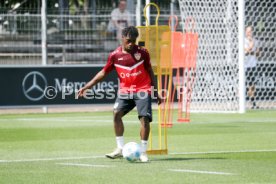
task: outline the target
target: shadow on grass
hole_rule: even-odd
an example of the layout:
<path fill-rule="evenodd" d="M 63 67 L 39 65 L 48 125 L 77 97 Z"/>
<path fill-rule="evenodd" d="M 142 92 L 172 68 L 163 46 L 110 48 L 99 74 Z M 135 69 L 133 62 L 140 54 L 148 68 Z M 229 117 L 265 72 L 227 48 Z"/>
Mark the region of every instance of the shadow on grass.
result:
<path fill-rule="evenodd" d="M 206 157 L 207 158 L 202 157 L 199 157 L 195 158 L 155 158 L 149 159 L 154 162 L 155 161 L 182 161 L 197 160 L 222 160 L 227 158 L 217 157 L 208 157 L 210 158 Z"/>
<path fill-rule="evenodd" d="M 219 157 L 196 157 L 190 158 L 192 157 L 187 158 L 179 157 L 164 157 L 160 156 L 160 158 L 154 158 L 153 156 L 149 155 L 149 159 L 150 161 L 146 163 L 143 163 L 139 161 L 130 162 L 123 158 L 113 159 L 107 159 L 107 161 L 111 161 L 117 163 L 124 163 L 141 164 L 145 164 L 153 162 L 163 162 L 161 161 L 165 162 L 180 161 L 184 161 L 201 160 L 223 160 L 227 158 Z"/>

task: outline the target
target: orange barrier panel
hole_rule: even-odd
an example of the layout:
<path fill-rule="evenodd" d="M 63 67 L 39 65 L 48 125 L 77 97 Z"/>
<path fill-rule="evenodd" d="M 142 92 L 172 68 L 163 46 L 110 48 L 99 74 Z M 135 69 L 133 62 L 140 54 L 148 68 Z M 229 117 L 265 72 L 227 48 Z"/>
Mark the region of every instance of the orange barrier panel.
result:
<path fill-rule="evenodd" d="M 162 112 L 161 110 L 161 118 L 162 122 L 161 126 L 171 127 L 172 123 L 171 115 L 170 115 L 172 110 L 171 105 L 171 96 L 172 76 L 172 65 L 171 58 L 172 60 L 171 47 L 171 31 L 167 32 L 164 32 L 161 39 L 162 41 L 160 53 L 160 67 L 162 75 L 160 79 L 161 89 L 163 90 L 162 92 L 162 96 L 166 96 L 166 100 L 164 104 L 163 102 L 161 105 Z"/>
<path fill-rule="evenodd" d="M 170 47 L 166 46 L 165 45 L 163 49 L 161 49 L 160 57 L 161 63 L 161 69 L 165 71 L 165 75 L 163 75 L 162 86 L 163 84 L 162 89 L 167 89 L 171 90 L 166 94 L 168 94 L 167 99 L 167 103 L 163 105 L 162 109 L 166 109 L 166 114 L 162 114 L 162 127 L 172 127 L 173 123 L 173 102 L 174 104 L 173 96 L 173 92 L 174 90 L 170 87 L 167 86 L 173 86 L 172 81 L 172 73 L 173 67 L 176 67 L 176 62 L 179 63 L 181 62 L 181 51 L 182 33 L 180 32 L 175 32 L 177 25 L 178 20 L 177 16 L 171 16 L 169 20 L 169 25 L 171 29 L 171 22 L 172 18 L 176 18 L 176 23 L 174 27 L 174 30 L 169 32 L 164 32 L 162 35 L 162 41 L 170 43 Z M 170 65 L 167 61 L 171 61 Z M 170 55 L 167 54 L 170 53 Z"/>
<path fill-rule="evenodd" d="M 176 29 L 178 25 L 178 17 L 174 15 L 175 16 L 170 16 L 169 21 L 169 25 L 171 28 L 171 22 L 173 17 L 175 20 L 175 22 L 174 27 L 171 33 L 171 37 L 172 55 L 172 64 L 173 68 L 176 68 L 183 67 L 183 59 L 181 58 L 182 54 L 181 53 L 183 49 L 182 47 L 183 41 L 183 36 L 182 32 L 177 32 Z"/>
<path fill-rule="evenodd" d="M 160 55 L 160 66 L 163 75 L 165 74 L 160 81 L 163 81 L 161 89 L 167 89 L 168 82 L 167 75 L 171 70 L 171 75 L 173 75 L 173 68 L 176 72 L 175 79 L 173 83 L 174 87 L 168 97 L 169 99 L 168 103 L 164 104 L 163 105 L 162 109 L 167 109 L 165 114 L 161 114 L 162 118 L 162 122 L 166 122 L 166 124 L 162 123 L 162 127 L 173 127 L 173 107 L 176 90 L 178 93 L 178 117 L 177 122 L 190 122 L 190 105 L 192 92 L 192 88 L 194 83 L 195 78 L 197 53 L 198 45 L 198 34 L 194 32 L 195 23 L 192 17 L 187 17 L 185 24 L 185 33 L 175 31 L 178 24 L 178 20 L 177 16 L 170 16 L 169 21 L 169 26 L 171 26 L 172 17 L 176 20 L 175 22 L 174 29 L 170 32 L 163 32 L 161 41 L 164 43 L 172 43 L 170 48 L 168 44 L 162 44 Z M 170 68 L 170 64 L 168 62 L 171 57 L 172 68 Z M 190 24 L 192 29 L 188 30 L 188 29 Z M 171 49 L 171 52 L 168 50 Z M 171 41 L 169 42 L 169 38 Z"/>
<path fill-rule="evenodd" d="M 178 122 L 189 122 L 190 120 L 190 105 L 192 92 L 192 88 L 195 80 L 196 72 L 196 62 L 197 58 L 198 42 L 198 34 L 194 32 L 195 22 L 193 18 L 189 16 L 186 20 L 185 25 L 185 31 L 187 31 L 183 34 L 181 58 L 182 58 L 184 62 L 182 63 L 183 65 L 179 67 L 178 76 L 178 84 L 180 85 L 178 90 L 179 94 L 178 107 Z M 188 31 L 188 27 L 190 23 L 192 26 L 190 31 Z M 181 80 L 179 76 L 181 72 L 182 74 Z M 183 114 L 184 111 L 184 116 Z"/>

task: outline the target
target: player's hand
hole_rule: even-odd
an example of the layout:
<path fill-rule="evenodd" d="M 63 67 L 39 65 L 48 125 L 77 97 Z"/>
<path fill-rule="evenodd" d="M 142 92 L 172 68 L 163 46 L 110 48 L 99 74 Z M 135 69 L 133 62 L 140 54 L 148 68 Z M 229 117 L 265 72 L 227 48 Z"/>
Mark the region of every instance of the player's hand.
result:
<path fill-rule="evenodd" d="M 84 93 L 86 89 L 87 88 L 82 87 L 84 88 L 79 89 L 77 97 L 80 98 L 78 97 L 83 97 Z"/>
<path fill-rule="evenodd" d="M 157 104 L 160 105 L 163 101 L 162 102 L 162 98 L 158 93 L 157 96 Z"/>

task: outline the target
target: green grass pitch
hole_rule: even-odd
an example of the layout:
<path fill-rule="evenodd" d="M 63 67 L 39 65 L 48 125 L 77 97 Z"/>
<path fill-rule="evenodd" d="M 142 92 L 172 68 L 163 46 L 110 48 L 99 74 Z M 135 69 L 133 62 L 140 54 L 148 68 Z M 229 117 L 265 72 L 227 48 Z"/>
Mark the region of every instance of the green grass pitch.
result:
<path fill-rule="evenodd" d="M 123 159 L 112 160 L 105 158 L 104 154 L 112 151 L 115 147 L 115 141 L 112 120 L 112 112 L 38 114 L 0 115 L 0 183 L 6 184 L 23 183 L 32 184 L 36 183 L 43 184 L 57 183 L 62 184 L 85 184 L 90 183 L 94 184 L 150 183 L 163 184 L 193 183 L 197 184 L 232 183 L 276 183 L 276 111 L 250 111 L 245 114 L 191 114 L 191 123 L 180 123 L 174 122 L 173 128 L 168 128 L 168 155 L 153 155 L 149 156 L 151 163 L 130 163 Z M 135 110 L 124 118 L 125 126 L 125 142 L 132 141 L 139 142 L 139 124 Z"/>

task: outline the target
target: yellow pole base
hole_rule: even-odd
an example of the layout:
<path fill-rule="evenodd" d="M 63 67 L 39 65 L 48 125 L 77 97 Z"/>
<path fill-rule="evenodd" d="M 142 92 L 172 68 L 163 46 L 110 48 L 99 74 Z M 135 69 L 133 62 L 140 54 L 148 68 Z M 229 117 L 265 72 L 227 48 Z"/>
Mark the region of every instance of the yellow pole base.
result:
<path fill-rule="evenodd" d="M 163 149 L 159 150 L 147 150 L 147 154 L 152 155 L 167 155 L 168 154 L 168 150 L 166 149 Z"/>

